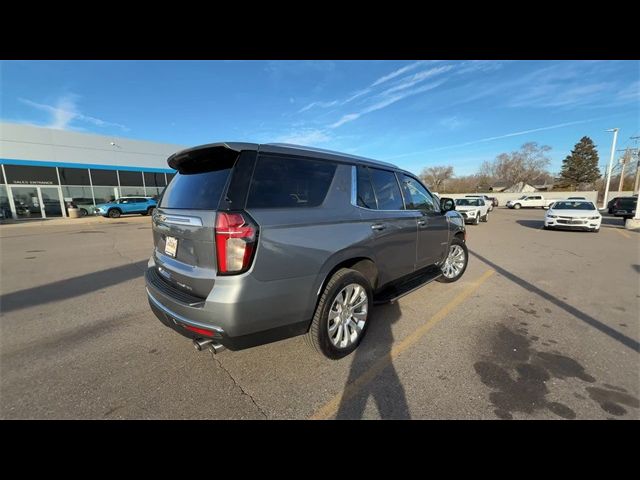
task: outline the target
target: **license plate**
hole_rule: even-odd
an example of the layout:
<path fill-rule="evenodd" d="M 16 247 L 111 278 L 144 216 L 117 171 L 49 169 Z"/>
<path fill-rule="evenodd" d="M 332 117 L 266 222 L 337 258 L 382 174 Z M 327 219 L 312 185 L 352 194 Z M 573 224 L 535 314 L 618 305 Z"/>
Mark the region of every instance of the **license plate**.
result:
<path fill-rule="evenodd" d="M 175 257 L 177 249 L 178 239 L 174 237 L 167 236 L 166 239 L 165 250 L 165 254 L 169 255 L 167 256 Z"/>

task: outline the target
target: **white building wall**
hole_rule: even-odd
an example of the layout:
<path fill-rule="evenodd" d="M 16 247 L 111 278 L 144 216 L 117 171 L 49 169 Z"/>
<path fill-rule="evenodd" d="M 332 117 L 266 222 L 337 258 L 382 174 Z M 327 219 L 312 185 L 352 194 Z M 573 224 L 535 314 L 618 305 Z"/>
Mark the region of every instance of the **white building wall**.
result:
<path fill-rule="evenodd" d="M 187 147 L 182 145 L 157 143 L 124 138 L 74 132 L 25 125 L 0 122 L 0 158 L 6 159 L 69 163 L 96 164 L 115 167 L 121 166 L 128 167 L 153 168 L 169 169 L 166 160 L 172 154 Z"/>

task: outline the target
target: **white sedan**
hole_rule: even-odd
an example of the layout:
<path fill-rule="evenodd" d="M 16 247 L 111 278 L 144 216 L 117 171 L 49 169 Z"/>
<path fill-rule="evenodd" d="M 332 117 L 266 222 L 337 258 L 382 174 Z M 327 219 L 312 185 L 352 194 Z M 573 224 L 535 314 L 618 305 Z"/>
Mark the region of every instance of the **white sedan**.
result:
<path fill-rule="evenodd" d="M 577 200 L 564 200 L 557 201 L 550 206 L 546 213 L 544 223 L 544 229 L 550 229 L 561 228 L 586 230 L 594 232 L 598 232 L 600 228 L 602 217 L 593 203 L 589 201 Z"/>

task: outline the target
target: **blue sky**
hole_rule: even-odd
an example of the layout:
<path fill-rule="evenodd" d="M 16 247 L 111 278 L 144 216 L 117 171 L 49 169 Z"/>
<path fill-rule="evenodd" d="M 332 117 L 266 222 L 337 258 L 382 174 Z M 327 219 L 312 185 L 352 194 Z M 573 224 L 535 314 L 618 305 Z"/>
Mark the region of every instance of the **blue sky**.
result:
<path fill-rule="evenodd" d="M 417 174 L 424 166 L 453 165 L 457 175 L 474 173 L 483 160 L 490 160 L 500 153 L 514 150 L 527 141 L 551 145 L 552 171 L 557 172 L 564 157 L 581 137 L 588 134 L 597 145 L 602 166 L 608 161 L 612 134 L 603 130 L 620 127 L 618 148 L 637 146 L 629 137 L 640 135 L 640 61 L 308 61 L 2 61 L 0 68 L 2 92 L 0 119 L 6 121 L 189 146 L 217 141 L 284 142 L 315 146 L 390 161 Z"/>

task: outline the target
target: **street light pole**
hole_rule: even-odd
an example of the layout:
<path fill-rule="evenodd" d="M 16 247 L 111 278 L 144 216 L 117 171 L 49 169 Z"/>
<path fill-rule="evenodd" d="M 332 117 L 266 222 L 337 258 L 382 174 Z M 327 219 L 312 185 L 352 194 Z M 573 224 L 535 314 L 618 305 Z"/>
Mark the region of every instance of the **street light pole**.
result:
<path fill-rule="evenodd" d="M 610 179 L 611 175 L 617 139 L 619 128 L 610 129 L 605 130 L 609 132 L 614 132 L 612 145 L 608 167 L 605 189 L 603 204 L 602 209 L 605 209 L 607 205 Z"/>

